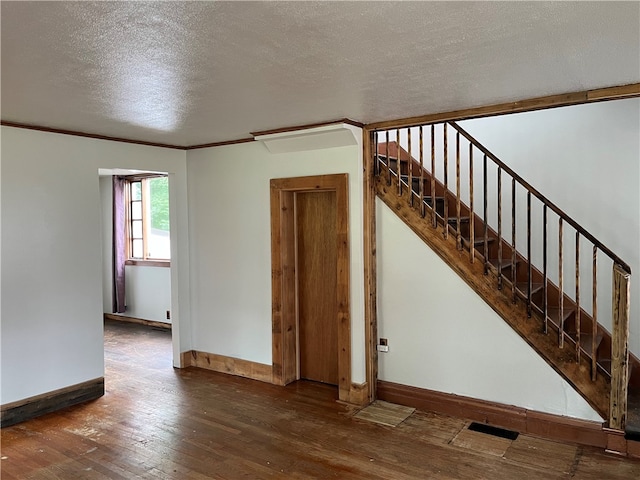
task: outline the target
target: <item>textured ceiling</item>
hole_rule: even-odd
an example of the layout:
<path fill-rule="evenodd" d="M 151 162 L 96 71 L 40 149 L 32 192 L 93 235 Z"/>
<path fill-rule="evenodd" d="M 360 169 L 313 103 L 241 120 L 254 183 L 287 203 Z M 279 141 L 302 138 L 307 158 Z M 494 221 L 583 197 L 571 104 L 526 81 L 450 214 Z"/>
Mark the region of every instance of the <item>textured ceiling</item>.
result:
<path fill-rule="evenodd" d="M 348 117 L 366 123 L 561 93 L 640 82 L 640 2 L 582 2 L 136 2 L 1 2 L 1 120 L 170 144 L 190 145 L 248 137 L 250 132 Z"/>

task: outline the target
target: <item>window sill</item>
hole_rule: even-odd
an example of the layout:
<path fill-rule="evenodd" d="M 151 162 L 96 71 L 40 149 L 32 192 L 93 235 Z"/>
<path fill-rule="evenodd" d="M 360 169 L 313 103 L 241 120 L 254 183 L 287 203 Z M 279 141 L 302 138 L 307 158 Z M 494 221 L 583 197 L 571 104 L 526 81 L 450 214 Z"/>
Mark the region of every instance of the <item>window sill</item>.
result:
<path fill-rule="evenodd" d="M 154 267 L 170 267 L 170 260 L 151 260 L 133 259 L 129 259 L 125 261 L 125 265 L 139 266 Z"/>

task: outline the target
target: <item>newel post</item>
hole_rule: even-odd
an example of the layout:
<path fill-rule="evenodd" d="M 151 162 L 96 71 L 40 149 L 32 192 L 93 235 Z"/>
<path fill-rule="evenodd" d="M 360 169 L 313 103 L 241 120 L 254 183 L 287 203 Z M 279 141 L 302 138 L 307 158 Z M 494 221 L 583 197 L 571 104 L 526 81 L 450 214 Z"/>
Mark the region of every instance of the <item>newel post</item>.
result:
<path fill-rule="evenodd" d="M 627 408 L 628 367 L 629 353 L 628 349 L 629 329 L 630 294 L 630 273 L 626 272 L 621 266 L 614 264 L 613 271 L 612 327 L 612 346 L 611 383 L 609 429 L 624 430 L 626 418 Z"/>

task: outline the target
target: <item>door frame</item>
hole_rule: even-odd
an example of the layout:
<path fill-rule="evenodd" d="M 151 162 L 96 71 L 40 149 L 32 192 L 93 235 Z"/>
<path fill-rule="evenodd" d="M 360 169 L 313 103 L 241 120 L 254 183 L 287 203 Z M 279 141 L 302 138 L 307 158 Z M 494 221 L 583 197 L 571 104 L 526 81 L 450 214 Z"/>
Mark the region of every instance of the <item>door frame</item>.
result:
<path fill-rule="evenodd" d="M 333 191 L 336 193 L 336 233 L 337 290 L 336 295 L 338 331 L 338 384 L 339 400 L 349 401 L 351 382 L 351 329 L 350 284 L 348 174 L 339 174 L 271 179 L 270 184 L 272 282 L 272 354 L 273 384 L 285 385 L 299 379 L 299 371 L 297 305 L 297 284 L 295 234 L 295 192 Z"/>

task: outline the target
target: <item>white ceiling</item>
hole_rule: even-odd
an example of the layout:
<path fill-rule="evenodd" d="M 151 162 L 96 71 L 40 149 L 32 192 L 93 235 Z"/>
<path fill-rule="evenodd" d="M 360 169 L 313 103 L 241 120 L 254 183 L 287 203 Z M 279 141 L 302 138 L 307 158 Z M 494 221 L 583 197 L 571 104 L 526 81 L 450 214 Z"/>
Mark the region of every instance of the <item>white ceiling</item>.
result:
<path fill-rule="evenodd" d="M 122 2 L 1 2 L 1 120 L 182 146 L 243 138 L 255 131 L 347 118 L 366 123 L 582 90 L 640 82 L 640 2 Z"/>

